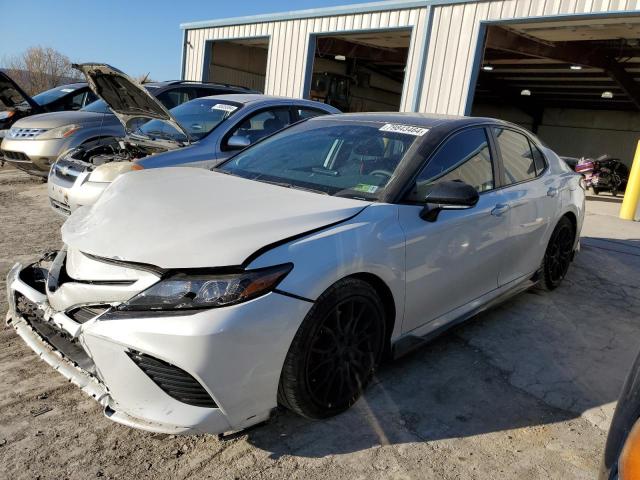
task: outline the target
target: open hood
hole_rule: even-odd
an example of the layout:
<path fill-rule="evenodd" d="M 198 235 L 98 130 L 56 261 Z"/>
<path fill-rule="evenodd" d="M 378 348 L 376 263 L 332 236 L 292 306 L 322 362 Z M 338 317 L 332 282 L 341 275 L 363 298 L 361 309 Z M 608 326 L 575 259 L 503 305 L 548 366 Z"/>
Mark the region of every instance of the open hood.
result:
<path fill-rule="evenodd" d="M 3 72 L 0 72 L 0 104 L 1 104 L 8 109 L 15 109 L 22 104 L 26 104 L 32 111 L 36 112 L 40 110 L 40 106 L 28 95 L 21 89 L 19 85 Z"/>
<path fill-rule="evenodd" d="M 369 202 L 331 196 L 288 188 L 205 170 L 190 168 L 171 167 L 126 173 L 115 180 L 93 206 L 80 208 L 74 212 L 62 227 L 62 239 L 69 247 L 92 255 L 125 261 L 143 263 L 163 268 L 189 268 L 235 266 L 243 264 L 253 253 L 266 246 L 352 217 L 368 206 Z"/>
<path fill-rule="evenodd" d="M 164 106 L 141 85 L 119 70 L 106 64 L 91 63 L 73 64 L 73 67 L 84 74 L 91 90 L 98 96 L 104 100 L 123 125 L 126 131 L 130 132 L 130 121 L 134 119 L 157 119 L 167 122 L 179 131 L 183 133 L 188 141 L 190 138 L 188 132 L 184 129 Z"/>

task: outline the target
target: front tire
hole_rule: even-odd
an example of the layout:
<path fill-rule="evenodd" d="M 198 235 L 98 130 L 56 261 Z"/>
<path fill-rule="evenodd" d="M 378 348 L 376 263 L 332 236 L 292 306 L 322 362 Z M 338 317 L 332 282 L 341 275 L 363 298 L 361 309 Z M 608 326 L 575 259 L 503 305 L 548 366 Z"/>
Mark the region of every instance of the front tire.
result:
<path fill-rule="evenodd" d="M 291 345 L 282 370 L 278 391 L 278 400 L 281 405 L 302 416 L 313 419 L 330 417 L 346 410 L 357 401 L 372 377 L 382 358 L 385 341 L 385 316 L 383 304 L 371 285 L 358 279 L 348 278 L 336 283 L 321 295 L 305 318 Z"/>
<path fill-rule="evenodd" d="M 565 216 L 560 219 L 552 234 L 547 247 L 543 261 L 543 275 L 542 286 L 547 290 L 553 290 L 558 287 L 564 278 L 567 272 L 573 256 L 573 249 L 575 241 L 575 229 L 572 222 Z"/>

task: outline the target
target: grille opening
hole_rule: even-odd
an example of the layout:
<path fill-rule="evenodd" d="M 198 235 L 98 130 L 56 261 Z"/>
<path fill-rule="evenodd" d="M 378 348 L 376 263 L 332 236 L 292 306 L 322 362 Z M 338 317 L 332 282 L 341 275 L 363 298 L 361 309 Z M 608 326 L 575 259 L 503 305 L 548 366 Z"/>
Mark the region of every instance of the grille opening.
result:
<path fill-rule="evenodd" d="M 43 311 L 36 304 L 20 293 L 16 292 L 15 304 L 16 312 L 27 321 L 29 325 L 33 328 L 42 339 L 75 365 L 79 368 L 92 375 L 96 374 L 95 366 L 93 361 L 79 343 L 66 332 L 51 322 L 45 321 Z"/>
<path fill-rule="evenodd" d="M 36 264 L 32 264 L 19 272 L 19 278 L 28 285 L 43 294 L 46 294 L 46 290 L 45 288 L 47 276 L 47 271 L 45 268 L 41 267 Z"/>
<path fill-rule="evenodd" d="M 25 154 L 21 152 L 3 150 L 2 152 L 5 158 L 11 160 L 16 160 L 29 161 L 29 157 Z"/>
<path fill-rule="evenodd" d="M 67 316 L 77 322 L 82 324 L 107 311 L 111 307 L 108 305 L 94 305 L 90 306 L 86 306 L 75 308 L 67 312 Z"/>
<path fill-rule="evenodd" d="M 157 385 L 166 393 L 173 398 L 179 401 L 190 405 L 207 408 L 219 408 L 199 382 L 188 373 L 173 365 L 148 355 L 135 351 L 127 351 L 127 354 L 138 367 Z"/>
<path fill-rule="evenodd" d="M 71 211 L 69 206 L 61 202 L 54 200 L 50 198 L 50 203 L 53 208 L 62 212 L 67 215 L 70 215 Z"/>

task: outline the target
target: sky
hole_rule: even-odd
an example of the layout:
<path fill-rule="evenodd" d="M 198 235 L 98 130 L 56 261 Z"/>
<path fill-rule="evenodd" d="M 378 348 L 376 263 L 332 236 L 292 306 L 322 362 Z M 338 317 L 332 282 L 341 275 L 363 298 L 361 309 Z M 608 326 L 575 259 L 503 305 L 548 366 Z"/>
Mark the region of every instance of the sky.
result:
<path fill-rule="evenodd" d="M 227 0 L 103 0 L 99 1 L 73 0 L 0 0 L 0 30 L 2 37 L 0 44 L 0 67 L 4 65 L 4 59 L 19 54 L 31 46 L 51 47 L 66 55 L 74 62 L 102 62 L 110 64 L 133 76 L 149 73 L 153 80 L 177 79 L 180 75 L 180 64 L 182 32 L 178 27 L 181 23 L 340 5 L 362 3 L 370 0 L 243 0 L 239 1 Z"/>

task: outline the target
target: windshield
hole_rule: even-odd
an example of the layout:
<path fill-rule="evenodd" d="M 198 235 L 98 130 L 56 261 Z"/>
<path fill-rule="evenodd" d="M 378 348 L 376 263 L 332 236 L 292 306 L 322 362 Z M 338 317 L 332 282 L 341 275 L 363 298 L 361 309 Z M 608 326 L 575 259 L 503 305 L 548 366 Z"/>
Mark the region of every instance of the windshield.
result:
<path fill-rule="evenodd" d="M 40 105 L 46 105 L 62 97 L 79 89 L 81 87 L 61 86 L 45 91 L 33 96 L 33 100 Z"/>
<path fill-rule="evenodd" d="M 89 112 L 100 113 L 104 113 L 111 114 L 111 111 L 104 100 L 98 100 L 89 104 L 80 110 Z"/>
<path fill-rule="evenodd" d="M 396 171 L 401 161 L 418 136 L 426 133 L 426 129 L 398 125 L 321 119 L 313 119 L 284 130 L 233 157 L 217 169 L 242 177 L 312 190 L 333 195 L 376 200 Z M 399 133 L 403 130 L 415 133 Z"/>
<path fill-rule="evenodd" d="M 240 104 L 212 99 L 195 99 L 170 109 L 171 114 L 188 133 L 192 140 L 200 140 L 210 133 L 213 129 L 236 112 L 239 108 Z M 146 136 L 164 138 L 181 142 L 186 140 L 184 134 L 164 121 L 154 119 L 143 124 L 138 130 Z"/>

